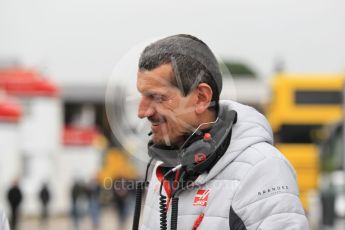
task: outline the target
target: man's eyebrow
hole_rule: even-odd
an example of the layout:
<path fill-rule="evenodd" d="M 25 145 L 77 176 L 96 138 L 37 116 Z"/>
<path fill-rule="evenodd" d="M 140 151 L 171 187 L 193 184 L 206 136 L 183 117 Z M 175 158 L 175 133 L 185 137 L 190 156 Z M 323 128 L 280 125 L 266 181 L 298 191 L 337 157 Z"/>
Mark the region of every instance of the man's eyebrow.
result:
<path fill-rule="evenodd" d="M 162 96 L 166 94 L 160 91 L 155 91 L 149 90 L 147 91 L 142 92 L 143 95 L 148 96 L 162 95 Z"/>

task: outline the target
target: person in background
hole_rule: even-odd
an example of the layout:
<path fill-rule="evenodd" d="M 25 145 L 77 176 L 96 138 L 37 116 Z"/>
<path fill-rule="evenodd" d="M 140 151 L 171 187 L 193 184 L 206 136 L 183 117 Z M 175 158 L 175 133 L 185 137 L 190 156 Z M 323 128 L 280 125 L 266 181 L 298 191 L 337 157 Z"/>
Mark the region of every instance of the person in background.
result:
<path fill-rule="evenodd" d="M 72 186 L 71 193 L 71 201 L 72 205 L 71 210 L 71 215 L 74 226 L 74 229 L 79 229 L 79 224 L 80 220 L 85 213 L 85 205 L 87 201 L 87 190 L 86 186 L 84 182 L 80 180 L 76 180 L 73 184 Z"/>
<path fill-rule="evenodd" d="M 115 185 L 113 189 L 113 197 L 115 209 L 117 210 L 118 217 L 119 223 L 118 222 L 119 229 L 123 229 L 125 227 L 125 223 L 128 215 L 128 198 L 129 192 L 126 185 L 126 181 L 123 179 L 117 179 L 119 180 L 115 180 Z"/>
<path fill-rule="evenodd" d="M 19 219 L 20 211 L 20 207 L 23 198 L 21 190 L 18 184 L 18 180 L 14 180 L 13 184 L 8 191 L 7 196 L 8 201 L 10 205 L 11 210 L 10 225 L 12 230 L 16 230 L 18 221 Z"/>
<path fill-rule="evenodd" d="M 9 225 L 5 214 L 0 208 L 0 230 L 9 230 Z"/>
<path fill-rule="evenodd" d="M 94 230 L 98 230 L 99 229 L 100 217 L 100 187 L 98 182 L 96 178 L 93 178 L 89 183 L 86 189 L 88 199 L 89 207 L 89 214 L 90 214 L 93 227 Z"/>
<path fill-rule="evenodd" d="M 133 204 L 134 200 L 133 195 L 133 189 L 130 188 L 134 181 L 138 179 L 138 175 L 137 170 L 135 166 L 130 158 L 124 149 L 119 148 L 115 147 L 109 147 L 106 151 L 107 160 L 105 166 L 99 174 L 100 181 L 106 181 L 106 178 L 111 178 L 114 186 L 108 192 L 112 194 L 112 204 L 115 210 L 117 217 L 119 225 L 118 229 L 123 229 L 124 226 L 129 213 L 131 213 L 131 208 L 133 208 Z"/>
<path fill-rule="evenodd" d="M 41 214 L 41 222 L 42 224 L 46 224 L 49 216 L 49 212 L 48 207 L 50 200 L 50 192 L 47 183 L 44 183 L 39 193 L 39 199 L 41 203 L 42 207 Z"/>

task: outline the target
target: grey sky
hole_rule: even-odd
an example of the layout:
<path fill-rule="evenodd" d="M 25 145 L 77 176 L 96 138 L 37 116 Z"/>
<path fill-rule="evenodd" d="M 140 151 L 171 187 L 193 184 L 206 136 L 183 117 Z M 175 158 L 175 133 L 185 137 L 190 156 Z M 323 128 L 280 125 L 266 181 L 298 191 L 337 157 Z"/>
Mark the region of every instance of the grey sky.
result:
<path fill-rule="evenodd" d="M 287 70 L 293 72 L 334 72 L 345 71 L 345 0 L 270 0 L 208 1 L 194 0 L 190 1 L 176 0 L 172 1 L 158 0 L 126 0 L 122 1 L 70 0 L 49 1 L 45 0 L 0 0 L 0 58 L 8 57 L 16 57 L 25 64 L 44 67 L 51 78 L 60 83 L 102 83 L 106 81 L 115 64 L 130 48 L 138 43 L 153 37 L 182 33 L 188 33 L 201 37 L 219 56 L 247 61 L 251 65 L 262 75 L 267 76 L 271 74 L 275 57 L 282 57 L 285 61 Z"/>

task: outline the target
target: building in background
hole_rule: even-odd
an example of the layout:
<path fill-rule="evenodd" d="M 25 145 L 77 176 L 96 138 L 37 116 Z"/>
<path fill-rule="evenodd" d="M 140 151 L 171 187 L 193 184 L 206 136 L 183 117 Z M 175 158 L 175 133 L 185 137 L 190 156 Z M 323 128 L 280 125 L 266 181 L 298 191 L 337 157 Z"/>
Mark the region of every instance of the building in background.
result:
<path fill-rule="evenodd" d="M 18 103 L 13 100 L 13 98 L 9 98 L 4 95 L 0 95 L 0 142 L 1 150 L 0 173 L 0 205 L 1 209 L 6 208 L 6 196 L 8 188 L 13 185 L 12 184 L 20 175 L 21 170 L 20 157 L 20 148 L 18 144 L 19 134 L 19 128 L 21 120 L 22 114 L 22 107 Z"/>
<path fill-rule="evenodd" d="M 9 68 L 0 70 L 0 89 L 6 93 L 17 99 L 22 107 L 22 116 L 20 121 L 13 132 L 12 136 L 8 133 L 6 138 L 1 139 L 0 142 L 7 146 L 12 145 L 11 161 L 8 162 L 13 172 L 5 170 L 1 176 L 5 178 L 11 178 L 16 174 L 20 181 L 24 196 L 23 209 L 23 214 L 37 215 L 40 210 L 37 194 L 43 183 L 48 183 L 52 190 L 52 198 L 51 207 L 52 213 L 59 213 L 69 211 L 69 191 L 73 178 L 78 178 L 86 180 L 95 175 L 101 164 L 101 150 L 94 145 L 94 141 L 98 133 L 93 122 L 88 125 L 89 117 L 75 119 L 84 121 L 84 126 L 71 126 L 67 127 L 64 123 L 64 104 L 61 99 L 59 87 L 45 78 L 35 70 L 18 68 Z M 1 189 L 6 189 L 7 183 L 5 181 Z"/>

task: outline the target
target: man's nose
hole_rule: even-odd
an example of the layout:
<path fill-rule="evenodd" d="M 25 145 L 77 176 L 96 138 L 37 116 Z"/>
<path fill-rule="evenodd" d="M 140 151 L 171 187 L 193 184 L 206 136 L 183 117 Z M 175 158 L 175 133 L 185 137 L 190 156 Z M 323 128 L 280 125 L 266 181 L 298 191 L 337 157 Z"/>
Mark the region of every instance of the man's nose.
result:
<path fill-rule="evenodd" d="M 143 118 L 151 116 L 154 114 L 154 108 L 151 102 L 148 100 L 144 98 L 142 98 L 139 104 L 138 111 L 138 117 L 142 119 Z"/>

